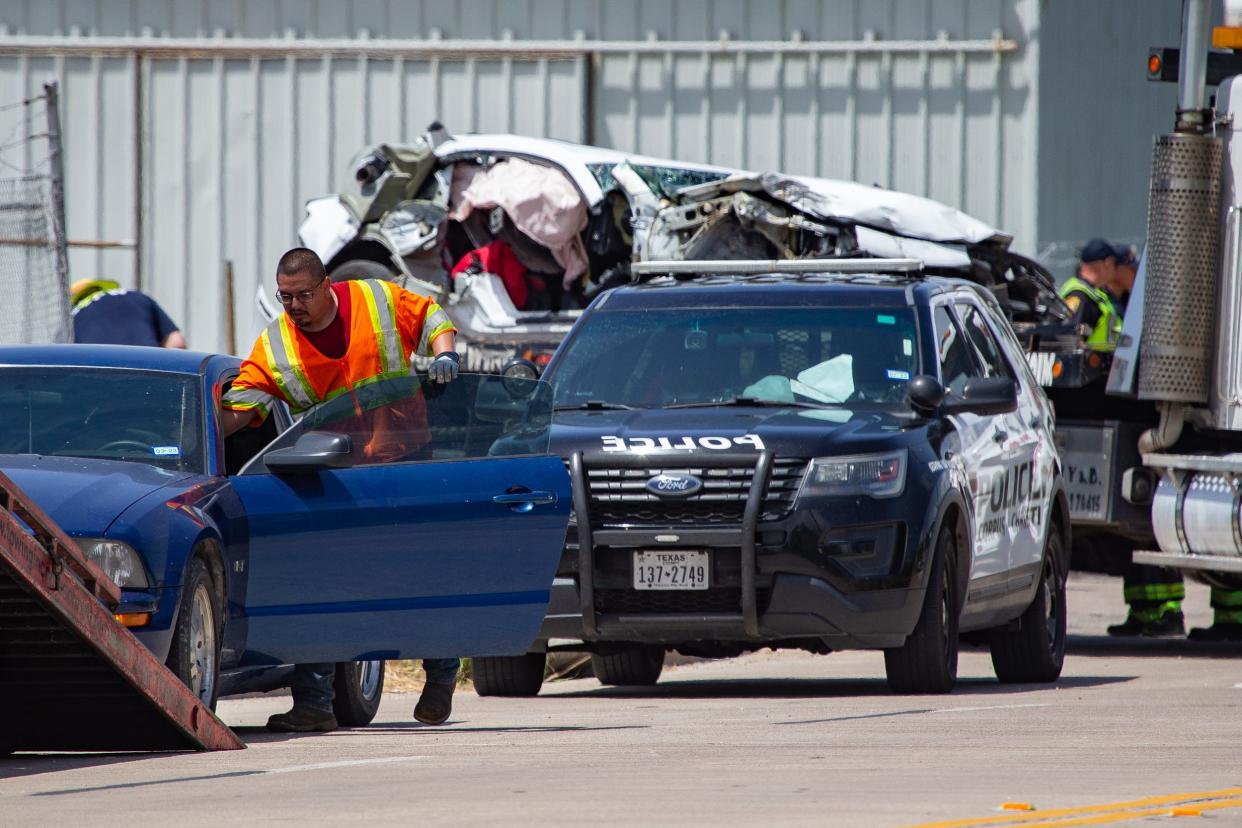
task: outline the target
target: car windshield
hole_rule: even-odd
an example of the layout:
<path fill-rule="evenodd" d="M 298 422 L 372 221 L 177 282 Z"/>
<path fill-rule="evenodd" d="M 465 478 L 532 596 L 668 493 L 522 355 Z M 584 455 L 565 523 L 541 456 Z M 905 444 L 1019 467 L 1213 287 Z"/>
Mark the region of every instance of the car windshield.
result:
<path fill-rule="evenodd" d="M 197 378 L 173 373 L 110 368 L 39 366 L 0 368 L 0 453 L 98 458 L 143 463 L 170 469 L 199 472 L 205 467 Z"/>
<path fill-rule="evenodd" d="M 807 406 L 896 407 L 904 404 L 906 382 L 920 371 L 914 316 L 908 308 L 820 307 L 778 308 L 751 308 L 631 310 L 601 311 L 589 316 L 550 374 L 556 408 L 659 407 L 720 404 L 759 405 L 780 403 Z"/>

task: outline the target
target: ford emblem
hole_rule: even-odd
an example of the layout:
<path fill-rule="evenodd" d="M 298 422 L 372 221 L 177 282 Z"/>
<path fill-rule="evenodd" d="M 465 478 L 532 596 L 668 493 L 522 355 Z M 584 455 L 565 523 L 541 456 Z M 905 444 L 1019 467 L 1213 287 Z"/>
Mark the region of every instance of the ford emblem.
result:
<path fill-rule="evenodd" d="M 686 474 L 660 474 L 648 480 L 645 489 L 659 497 L 689 497 L 699 492 L 703 486 L 702 480 L 692 475 Z"/>

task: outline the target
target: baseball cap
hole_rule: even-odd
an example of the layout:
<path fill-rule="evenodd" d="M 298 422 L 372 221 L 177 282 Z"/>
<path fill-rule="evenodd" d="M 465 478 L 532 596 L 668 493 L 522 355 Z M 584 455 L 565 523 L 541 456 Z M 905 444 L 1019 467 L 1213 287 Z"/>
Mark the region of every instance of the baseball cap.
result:
<path fill-rule="evenodd" d="M 1120 244 L 1113 247 L 1117 264 L 1125 266 L 1137 266 L 1138 262 L 1135 246 Z"/>
<path fill-rule="evenodd" d="M 1083 247 L 1081 253 L 1081 261 L 1084 263 L 1090 263 L 1100 261 L 1110 257 L 1116 257 L 1117 253 L 1113 245 L 1101 238 L 1092 238 Z"/>

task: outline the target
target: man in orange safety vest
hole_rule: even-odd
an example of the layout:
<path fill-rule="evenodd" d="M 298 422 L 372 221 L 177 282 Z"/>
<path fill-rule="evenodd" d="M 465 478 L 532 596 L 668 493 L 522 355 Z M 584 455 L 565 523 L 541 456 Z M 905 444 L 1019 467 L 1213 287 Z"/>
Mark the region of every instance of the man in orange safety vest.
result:
<path fill-rule="evenodd" d="M 277 266 L 277 296 L 285 311 L 263 331 L 222 400 L 222 430 L 225 436 L 266 419 L 275 400 L 284 401 L 295 415 L 304 415 L 340 395 L 356 392 L 380 379 L 407 375 L 413 354 L 434 356 L 427 373 L 434 383 L 450 383 L 458 374 L 458 357 L 454 350 L 456 329 L 437 302 L 380 280 L 332 282 L 316 252 L 298 247 L 284 253 Z M 328 732 L 338 727 L 333 711 L 335 664 L 297 664 L 292 681 L 293 709 L 270 717 L 267 728 L 280 732 Z M 407 457 L 426 440 L 425 417 L 421 399 L 412 400 L 404 416 L 397 405 L 377 410 L 360 451 L 377 461 Z M 426 724 L 441 724 L 449 718 L 459 659 L 425 659 L 427 681 L 413 715 Z M 388 420 L 396 415 L 414 422 L 399 427 Z"/>

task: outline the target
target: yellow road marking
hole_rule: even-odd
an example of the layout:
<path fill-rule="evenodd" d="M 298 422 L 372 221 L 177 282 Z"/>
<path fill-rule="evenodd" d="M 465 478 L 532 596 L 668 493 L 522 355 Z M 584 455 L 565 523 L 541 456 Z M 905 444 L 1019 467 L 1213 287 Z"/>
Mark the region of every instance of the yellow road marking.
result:
<path fill-rule="evenodd" d="M 1157 808 L 1116 812 L 1068 819 L 1034 823 L 1039 828 L 1068 828 L 1072 826 L 1099 825 L 1141 819 L 1158 816 L 1176 816 L 1180 809 L 1176 808 L 1163 807 Z M 1242 807 L 1242 797 L 1197 804 L 1195 808 L 1198 812 Z"/>
<path fill-rule="evenodd" d="M 1242 806 L 1242 788 L 1236 787 L 1209 791 L 1162 795 L 1121 802 L 1020 813 L 998 814 L 991 816 L 920 824 L 912 828 L 968 828 L 972 826 L 1000 826 L 1018 824 L 1045 826 L 1063 826 L 1101 824 L 1170 813 L 1170 807 L 1176 805 L 1194 805 L 1202 810 L 1215 810 Z M 1062 817 L 1077 817 L 1093 821 L 1074 819 L 1054 821 Z"/>

